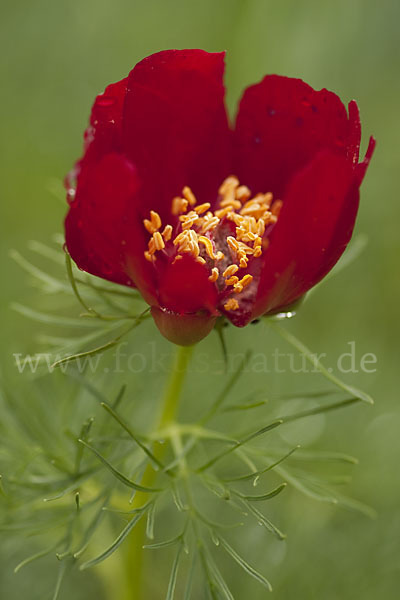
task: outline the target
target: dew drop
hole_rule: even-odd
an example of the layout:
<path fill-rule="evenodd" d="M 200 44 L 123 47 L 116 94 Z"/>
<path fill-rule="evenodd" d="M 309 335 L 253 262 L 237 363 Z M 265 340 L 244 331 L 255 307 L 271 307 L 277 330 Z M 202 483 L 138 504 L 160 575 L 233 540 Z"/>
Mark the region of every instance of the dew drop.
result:
<path fill-rule="evenodd" d="M 270 116 L 274 116 L 276 114 L 276 110 L 270 107 L 268 107 L 267 110 L 267 114 Z"/>
<path fill-rule="evenodd" d="M 304 121 L 302 117 L 297 117 L 295 122 L 296 124 L 296 126 L 301 127 L 304 123 Z"/>
<path fill-rule="evenodd" d="M 70 204 L 71 203 L 74 201 L 76 193 L 76 190 L 72 187 L 67 190 L 67 200 Z"/>
<path fill-rule="evenodd" d="M 275 320 L 281 320 L 293 318 L 296 314 L 296 312 L 294 311 L 287 311 L 289 312 L 285 312 L 277 313 L 274 317 Z"/>

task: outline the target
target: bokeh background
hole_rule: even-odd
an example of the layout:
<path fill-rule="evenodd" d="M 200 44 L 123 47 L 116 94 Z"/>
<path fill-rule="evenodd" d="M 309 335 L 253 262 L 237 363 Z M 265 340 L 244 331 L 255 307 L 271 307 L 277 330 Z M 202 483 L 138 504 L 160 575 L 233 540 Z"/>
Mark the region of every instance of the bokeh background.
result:
<path fill-rule="evenodd" d="M 394 0 L 277 1 L 267 0 L 70 0 L 3 0 L 0 19 L 1 87 L 0 238 L 1 292 L 0 303 L 2 372 L 14 381 L 17 395 L 19 382 L 11 353 L 35 350 L 33 337 L 38 327 L 9 309 L 11 301 L 38 302 L 20 268 L 9 257 L 10 247 L 26 253 L 27 240 L 49 241 L 53 233 L 60 231 L 65 208 L 60 193 L 60 181 L 81 151 L 81 139 L 93 99 L 108 83 L 123 78 L 137 61 L 149 54 L 165 48 L 199 47 L 212 51 L 227 49 L 227 99 L 231 114 L 244 87 L 271 72 L 302 78 L 316 88 L 326 87 L 338 93 L 345 102 L 355 97 L 360 107 L 364 134 L 363 149 L 371 132 L 378 140 L 377 150 L 363 186 L 357 232 L 368 235 L 369 243 L 361 257 L 334 280 L 321 287 L 289 326 L 309 347 L 333 357 L 346 351 L 348 342 L 355 340 L 358 356 L 370 351 L 378 357 L 376 374 L 352 373 L 350 381 L 374 395 L 375 407 L 355 407 L 328 418 L 310 443 L 356 455 L 361 459 L 347 492 L 377 509 L 376 520 L 307 501 L 293 493 L 285 503 L 282 520 L 289 537 L 282 551 L 264 547 L 257 531 L 253 540 L 258 554 L 266 559 L 257 562 L 274 584 L 277 600 L 398 599 L 400 538 L 399 483 L 400 419 L 398 384 L 400 213 L 398 177 L 400 170 L 400 43 L 399 38 L 400 4 Z M 14 576 L 12 569 L 31 543 L 22 536 L 12 542 L 0 536 L 0 598 L 43 598 L 54 581 L 54 561 L 47 559 Z M 102 591 L 93 574 L 71 577 L 61 597 L 102 599 Z M 228 334 L 233 348 L 268 343 L 252 328 Z M 243 578 L 235 579 L 237 598 L 263 598 L 265 593 Z M 150 600 L 164 597 L 160 588 L 149 595 Z"/>

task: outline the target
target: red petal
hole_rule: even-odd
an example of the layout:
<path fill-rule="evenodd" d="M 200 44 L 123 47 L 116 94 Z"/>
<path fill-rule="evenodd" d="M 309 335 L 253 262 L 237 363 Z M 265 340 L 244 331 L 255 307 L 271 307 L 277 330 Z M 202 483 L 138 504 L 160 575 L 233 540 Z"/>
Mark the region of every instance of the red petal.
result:
<path fill-rule="evenodd" d="M 348 160 L 329 151 L 323 151 L 317 155 L 311 163 L 294 177 L 288 186 L 279 220 L 271 235 L 271 243 L 264 256 L 264 266 L 262 270 L 255 304 L 252 314 L 252 318 L 292 303 L 320 280 L 334 265 L 344 251 L 353 231 L 359 201 L 358 186 L 352 166 Z"/>
<path fill-rule="evenodd" d="M 349 117 L 350 130 L 349 135 L 349 144 L 348 155 L 353 164 L 357 164 L 359 159 L 359 154 L 361 138 L 361 125 L 359 111 L 356 101 L 352 100 L 348 105 Z"/>
<path fill-rule="evenodd" d="M 98 95 L 93 105 L 90 120 L 90 126 L 85 133 L 85 161 L 98 159 L 105 154 L 115 151 L 119 151 L 121 146 L 121 136 L 122 114 L 126 94 L 127 78 L 118 82 L 107 86 L 103 94 Z"/>
<path fill-rule="evenodd" d="M 359 184 L 360 185 L 364 177 L 375 149 L 376 144 L 376 140 L 371 136 L 369 142 L 367 150 L 364 158 L 362 162 L 357 165 L 356 170 L 356 178 Z"/>
<path fill-rule="evenodd" d="M 123 133 L 125 150 L 138 169 L 145 182 L 142 217 L 146 216 L 150 209 L 157 210 L 164 219 L 168 215 L 173 197 L 181 193 L 183 186 L 189 185 L 200 202 L 213 200 L 219 184 L 230 171 L 230 135 L 224 103 L 224 88 L 223 83 L 224 53 L 208 53 L 202 50 L 168 50 L 147 57 L 134 68 L 128 77 L 128 89 L 124 111 Z"/>
<path fill-rule="evenodd" d="M 215 285 L 208 280 L 209 273 L 205 266 L 195 261 L 191 256 L 184 256 L 173 264 L 169 263 L 163 271 L 158 273 L 158 279 L 159 305 L 173 312 L 182 314 L 193 313 L 204 310 L 212 314 L 216 314 L 217 294 Z"/>
<path fill-rule="evenodd" d="M 129 240 L 131 225 L 128 220 L 139 186 L 139 182 L 136 170 L 128 160 L 120 155 L 113 153 L 105 156 L 93 165 L 84 167 L 84 178 L 79 178 L 76 196 L 71 205 L 65 222 L 66 242 L 68 250 L 78 267 L 90 273 L 108 280 L 127 285 L 134 284 L 126 271 L 126 254 L 129 249 Z"/>
<path fill-rule="evenodd" d="M 66 175 L 65 184 L 67 189 L 72 190 L 76 187 L 78 178 L 83 179 L 88 172 L 85 167 L 98 161 L 104 155 L 115 151 L 119 151 L 121 146 L 121 135 L 122 113 L 126 90 L 126 86 L 127 78 L 116 83 L 108 85 L 103 93 L 97 96 L 92 108 L 90 119 L 90 124 L 84 134 L 84 153 L 81 159 L 77 162 L 72 170 Z M 68 198 L 70 201 L 71 197 L 69 194 Z"/>
<path fill-rule="evenodd" d="M 337 153 L 347 157 L 350 151 L 354 156 L 359 144 L 356 115 L 352 104 L 352 121 L 350 125 L 346 110 L 338 96 L 326 90 L 316 91 L 301 80 L 272 75 L 264 78 L 260 83 L 250 87 L 246 90 L 241 101 L 236 125 L 235 140 L 235 172 L 243 183 L 249 186 L 253 193 L 271 191 L 278 197 L 282 197 L 287 183 L 296 171 L 307 164 L 320 149 L 329 148 Z"/>
<path fill-rule="evenodd" d="M 214 327 L 217 317 L 209 314 L 178 314 L 152 306 L 151 313 L 161 334 L 173 343 L 185 346 L 189 346 L 197 343 L 209 334 Z"/>

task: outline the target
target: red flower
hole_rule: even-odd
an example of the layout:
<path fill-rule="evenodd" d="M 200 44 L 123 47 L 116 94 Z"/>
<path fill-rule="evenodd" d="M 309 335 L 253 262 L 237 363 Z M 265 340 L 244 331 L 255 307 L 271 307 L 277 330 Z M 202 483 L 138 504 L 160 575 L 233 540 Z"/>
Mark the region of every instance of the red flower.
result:
<path fill-rule="evenodd" d="M 357 104 L 350 101 L 348 114 L 339 97 L 327 90 L 315 91 L 301 80 L 271 75 L 244 91 L 234 128 L 230 129 L 224 103 L 224 54 L 193 50 L 170 50 L 147 57 L 134 68 L 126 79 L 111 85 L 95 101 L 85 139 L 85 153 L 68 179 L 70 207 L 65 223 L 67 248 L 80 269 L 122 285 L 136 286 L 152 308 L 152 313 L 161 332 L 175 343 L 191 344 L 208 334 L 221 314 L 240 327 L 261 315 L 275 312 L 295 302 L 327 274 L 341 256 L 352 234 L 359 202 L 359 189 L 375 145 L 372 137 L 364 160 L 358 163 L 361 131 Z M 76 178 L 76 192 L 71 181 Z"/>

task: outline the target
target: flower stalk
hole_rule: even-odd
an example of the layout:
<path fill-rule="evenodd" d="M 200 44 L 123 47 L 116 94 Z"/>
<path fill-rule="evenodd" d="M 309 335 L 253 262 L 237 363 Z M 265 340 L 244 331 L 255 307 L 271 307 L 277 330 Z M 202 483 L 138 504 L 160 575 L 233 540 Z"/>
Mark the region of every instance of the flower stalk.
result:
<path fill-rule="evenodd" d="M 146 537 L 146 522 L 143 517 L 132 533 L 127 545 L 124 561 L 126 573 L 125 585 L 120 596 L 121 600 L 143 600 L 148 597 L 144 584 L 144 565 L 143 547 Z M 156 426 L 156 430 L 160 431 L 174 424 L 179 405 L 182 390 L 189 363 L 193 352 L 194 346 L 178 347 L 175 359 L 162 402 L 161 413 Z M 141 483 L 144 487 L 153 487 L 157 474 L 150 462 L 146 468 Z M 148 499 L 147 494 L 138 492 L 133 500 L 133 508 L 137 508 L 143 505 Z M 157 444 L 154 453 L 155 457 L 161 461 L 166 450 L 166 445 Z"/>

